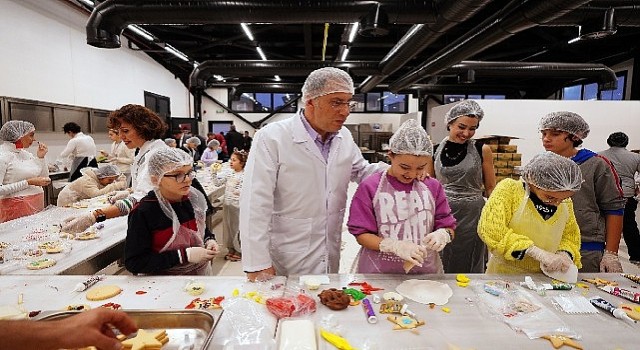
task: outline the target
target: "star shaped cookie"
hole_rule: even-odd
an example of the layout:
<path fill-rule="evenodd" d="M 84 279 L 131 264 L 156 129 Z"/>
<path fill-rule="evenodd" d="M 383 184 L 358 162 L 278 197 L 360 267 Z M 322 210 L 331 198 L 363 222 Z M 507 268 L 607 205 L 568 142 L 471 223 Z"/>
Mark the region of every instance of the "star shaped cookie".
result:
<path fill-rule="evenodd" d="M 169 341 L 169 339 L 166 330 L 161 330 L 153 332 L 148 332 L 143 329 L 139 329 L 135 337 L 130 339 L 124 340 L 122 343 L 124 349 L 138 350 L 153 349 L 159 349 L 165 344 Z"/>

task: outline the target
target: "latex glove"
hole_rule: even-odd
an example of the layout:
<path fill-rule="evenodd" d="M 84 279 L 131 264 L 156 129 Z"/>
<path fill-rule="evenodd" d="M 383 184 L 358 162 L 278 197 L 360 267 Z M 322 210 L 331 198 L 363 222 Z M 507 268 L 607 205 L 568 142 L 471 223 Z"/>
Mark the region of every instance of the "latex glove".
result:
<path fill-rule="evenodd" d="M 451 242 L 451 237 L 447 231 L 443 228 L 441 228 L 428 234 L 422 239 L 422 243 L 427 249 L 432 250 L 438 252 L 442 251 L 446 245 Z"/>
<path fill-rule="evenodd" d="M 544 265 L 548 272 L 549 271 L 559 271 L 566 272 L 573 263 L 573 262 L 568 253 L 563 251 L 559 251 L 554 254 L 560 258 L 554 261 L 553 265 Z"/>
<path fill-rule="evenodd" d="M 123 190 L 121 191 L 115 191 L 109 194 L 107 198 L 108 198 L 109 203 L 113 204 L 118 200 L 127 198 L 132 194 L 127 190 Z"/>
<path fill-rule="evenodd" d="M 85 231 L 92 225 L 97 222 L 93 212 L 88 212 L 75 217 L 71 217 L 64 219 L 61 231 L 68 233 L 80 233 Z"/>
<path fill-rule="evenodd" d="M 525 254 L 540 262 L 549 272 L 556 271 L 566 271 L 569 267 L 569 265 L 564 266 L 567 258 L 568 258 L 567 254 L 563 252 L 553 253 L 547 251 L 539 248 L 533 245 L 527 249 Z"/>
<path fill-rule="evenodd" d="M 216 255 L 213 251 L 203 247 L 191 247 L 186 249 L 187 258 L 188 262 L 193 263 L 199 263 L 212 260 Z"/>
<path fill-rule="evenodd" d="M 381 252 L 390 253 L 395 255 L 406 261 L 410 262 L 421 267 L 423 262 L 424 262 L 424 258 L 427 254 L 426 248 L 409 241 L 399 241 L 395 239 L 389 238 L 384 238 L 379 245 L 379 249 Z"/>
<path fill-rule="evenodd" d="M 214 252 L 216 255 L 219 251 L 219 246 L 217 242 L 213 239 L 209 239 L 205 244 L 205 248 L 210 250 Z"/>
<path fill-rule="evenodd" d="M 600 272 L 617 273 L 622 273 L 623 271 L 618 255 L 606 250 L 605 249 L 602 259 L 600 263 Z"/>

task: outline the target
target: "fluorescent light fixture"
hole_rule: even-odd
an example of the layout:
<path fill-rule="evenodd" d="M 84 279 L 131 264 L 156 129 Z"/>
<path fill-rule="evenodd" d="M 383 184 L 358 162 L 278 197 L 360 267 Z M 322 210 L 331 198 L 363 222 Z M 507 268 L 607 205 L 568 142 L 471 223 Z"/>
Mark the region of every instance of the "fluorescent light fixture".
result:
<path fill-rule="evenodd" d="M 149 41 L 154 41 L 154 38 L 150 33 L 136 25 L 128 25 L 127 28 L 139 36 Z"/>
<path fill-rule="evenodd" d="M 358 28 L 359 26 L 359 22 L 354 22 L 352 25 L 350 33 L 348 38 L 348 42 L 351 43 L 352 43 L 355 38 L 355 36 L 357 33 Z"/>
<path fill-rule="evenodd" d="M 568 42 L 567 40 L 567 43 L 570 44 L 577 42 L 581 40 L 580 37 L 576 37 L 572 39 L 571 38 Z"/>
<path fill-rule="evenodd" d="M 275 75 L 274 77 L 276 81 L 281 81 L 281 77 L 280 79 L 279 75 Z"/>
<path fill-rule="evenodd" d="M 93 7 L 95 6 L 94 2 L 91 0 L 78 0 L 79 2 L 88 6 Z"/>
<path fill-rule="evenodd" d="M 350 49 L 349 47 L 346 47 L 343 51 L 341 59 L 341 61 L 346 61 L 346 59 L 349 53 Z"/>
<path fill-rule="evenodd" d="M 214 78 L 218 81 L 222 81 L 225 79 L 220 75 L 213 75 Z"/>
<path fill-rule="evenodd" d="M 249 39 L 249 40 L 254 41 L 254 39 L 253 35 L 250 30 L 247 24 L 245 23 L 241 23 L 241 26 L 246 35 Z"/>
<path fill-rule="evenodd" d="M 183 53 L 168 44 L 167 43 L 164 49 L 166 49 L 164 50 L 172 54 L 177 57 L 186 62 L 189 62 L 189 58 Z"/>
<path fill-rule="evenodd" d="M 260 56 L 263 61 L 267 61 L 267 58 L 261 48 L 262 47 L 257 46 L 256 49 Z"/>

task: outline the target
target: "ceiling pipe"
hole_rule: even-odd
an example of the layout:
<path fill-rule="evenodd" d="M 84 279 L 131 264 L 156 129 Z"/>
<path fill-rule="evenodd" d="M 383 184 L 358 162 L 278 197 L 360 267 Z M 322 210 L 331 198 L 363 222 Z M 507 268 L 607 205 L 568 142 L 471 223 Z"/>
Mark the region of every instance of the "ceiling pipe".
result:
<path fill-rule="evenodd" d="M 189 77 L 189 84 L 190 90 L 197 89 L 205 89 L 207 86 L 207 80 L 214 75 L 228 75 L 250 77 L 265 75 L 265 72 L 272 74 L 276 71 L 279 76 L 306 76 L 314 70 L 325 67 L 334 67 L 346 70 L 354 75 L 361 76 L 369 75 L 378 73 L 378 63 L 373 61 L 369 62 L 365 61 L 342 61 L 338 62 L 318 61 L 299 61 L 277 60 L 262 61 L 260 60 L 246 61 L 226 60 L 209 60 L 202 63 L 195 67 Z"/>
<path fill-rule="evenodd" d="M 378 5 L 388 15 L 389 23 L 401 24 L 434 23 L 433 1 L 389 0 L 365 1 L 324 1 L 305 0 L 253 1 L 216 1 L 192 0 L 170 1 L 146 0 L 107 0 L 95 7 L 86 24 L 87 44 L 102 48 L 120 48 L 120 33 L 128 24 L 224 24 L 255 23 L 295 24 L 310 23 L 352 23 L 358 21 Z"/>
<path fill-rule="evenodd" d="M 457 75 L 464 74 L 469 71 L 473 71 L 476 77 L 480 76 L 497 77 L 533 77 L 537 78 L 541 77 L 558 78 L 593 78 L 598 82 L 603 90 L 611 90 L 617 88 L 617 78 L 615 72 L 611 69 L 603 64 L 581 63 L 563 63 L 541 62 L 497 62 L 475 61 L 463 61 L 443 71 L 438 75 Z"/>
<path fill-rule="evenodd" d="M 406 64 L 416 55 L 438 40 L 446 31 L 470 18 L 493 0 L 463 0 L 457 1 L 443 0 L 439 0 L 434 3 L 436 15 L 435 23 L 431 24 L 417 24 L 411 27 L 407 32 L 380 62 L 379 67 L 382 74 L 368 77 L 359 86 L 360 92 L 368 92 L 374 88 L 390 75 L 394 73 Z"/>
<path fill-rule="evenodd" d="M 627 6 L 614 6 L 609 8 L 586 6 L 575 10 L 561 17 L 547 23 L 543 24 L 543 26 L 573 26 L 588 22 L 590 20 L 596 20 L 601 19 L 605 12 L 611 8 L 615 9 L 615 15 L 616 25 L 620 27 L 640 27 L 640 5 L 631 5 Z"/>
<path fill-rule="evenodd" d="M 522 31 L 551 21 L 564 15 L 589 2 L 589 0 L 534 0 L 525 2 L 512 13 L 504 15 L 492 16 L 479 25 L 472 29 L 460 38 L 429 58 L 420 66 L 396 80 L 390 86 L 391 91 L 399 91 L 421 80 L 434 75 L 492 46 L 497 44 Z"/>

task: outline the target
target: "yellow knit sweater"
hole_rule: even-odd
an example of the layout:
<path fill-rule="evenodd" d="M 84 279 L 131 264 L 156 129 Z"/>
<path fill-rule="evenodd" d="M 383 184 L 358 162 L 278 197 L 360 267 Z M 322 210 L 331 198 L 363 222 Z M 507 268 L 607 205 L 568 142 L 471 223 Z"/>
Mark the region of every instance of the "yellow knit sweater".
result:
<path fill-rule="evenodd" d="M 517 260 L 512 256 L 512 252 L 526 250 L 534 243 L 528 236 L 514 231 L 509 227 L 509 223 L 522 202 L 525 192 L 522 182 L 511 179 L 504 179 L 498 183 L 484 207 L 482 211 L 478 227 L 478 234 L 485 243 L 492 254 L 502 257 L 508 263 L 519 269 L 534 272 L 540 272 L 540 263 L 527 255 L 521 260 Z M 569 218 L 564 228 L 558 250 L 568 251 L 573 257 L 575 266 L 581 268 L 580 243 L 580 233 L 574 213 L 572 201 L 568 200 L 560 204 L 567 206 Z M 558 210 L 552 217 L 545 221 L 537 211 L 529 198 L 525 208 L 525 215 L 533 215 L 545 224 L 554 223 Z"/>

